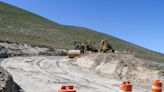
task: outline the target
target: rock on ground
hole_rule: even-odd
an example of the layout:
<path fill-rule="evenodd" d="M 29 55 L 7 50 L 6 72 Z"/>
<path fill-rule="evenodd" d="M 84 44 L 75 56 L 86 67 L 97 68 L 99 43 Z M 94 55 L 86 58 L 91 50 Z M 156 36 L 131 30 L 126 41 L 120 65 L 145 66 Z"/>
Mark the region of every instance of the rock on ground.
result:
<path fill-rule="evenodd" d="M 23 90 L 21 91 L 21 88 L 14 82 L 12 77 L 11 74 L 10 74 L 5 70 L 1 67 L 0 68 L 0 92 L 19 92 L 23 92 Z"/>

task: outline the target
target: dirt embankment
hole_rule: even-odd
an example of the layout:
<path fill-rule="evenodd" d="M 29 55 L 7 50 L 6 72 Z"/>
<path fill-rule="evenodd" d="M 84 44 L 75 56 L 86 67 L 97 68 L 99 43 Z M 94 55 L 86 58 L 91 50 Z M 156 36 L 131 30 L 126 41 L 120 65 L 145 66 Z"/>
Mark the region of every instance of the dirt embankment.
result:
<path fill-rule="evenodd" d="M 28 56 L 43 55 L 50 55 L 57 56 L 57 55 L 61 56 L 65 56 L 67 54 L 67 50 L 63 49 L 56 49 L 41 47 L 35 46 L 31 46 L 26 44 L 16 43 L 0 43 L 0 58 L 5 58 L 15 56 Z"/>
<path fill-rule="evenodd" d="M 15 56 L 32 56 L 39 55 L 50 56 L 48 55 L 55 56 L 65 56 L 67 54 L 67 50 L 63 49 L 59 49 L 47 48 L 35 46 L 31 46 L 26 44 L 14 43 L 0 43 L 0 58 L 5 58 Z"/>
<path fill-rule="evenodd" d="M 136 58 L 132 55 L 128 54 L 104 54 L 100 53 L 98 54 L 93 54 L 82 57 L 77 59 L 77 64 L 82 67 L 85 68 L 89 69 L 93 71 L 95 71 L 99 74 L 107 78 L 109 78 L 122 81 L 130 81 L 134 84 L 136 84 L 145 87 L 149 87 L 152 81 L 158 79 L 164 81 L 164 68 L 158 64 L 155 63 L 151 61 L 148 61 Z"/>

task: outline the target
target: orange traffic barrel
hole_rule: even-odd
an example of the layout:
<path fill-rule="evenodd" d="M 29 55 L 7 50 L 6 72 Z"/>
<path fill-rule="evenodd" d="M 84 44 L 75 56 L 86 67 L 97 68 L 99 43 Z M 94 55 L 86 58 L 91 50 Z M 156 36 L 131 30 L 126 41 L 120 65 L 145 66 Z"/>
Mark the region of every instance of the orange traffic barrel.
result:
<path fill-rule="evenodd" d="M 58 90 L 58 92 L 76 92 L 76 89 L 75 91 L 74 86 L 70 85 L 66 86 L 61 86 Z"/>
<path fill-rule="evenodd" d="M 132 84 L 129 82 L 124 82 L 120 84 L 120 92 L 132 92 Z"/>
<path fill-rule="evenodd" d="M 152 92 L 162 92 L 162 82 L 160 80 L 156 80 L 152 82 Z"/>

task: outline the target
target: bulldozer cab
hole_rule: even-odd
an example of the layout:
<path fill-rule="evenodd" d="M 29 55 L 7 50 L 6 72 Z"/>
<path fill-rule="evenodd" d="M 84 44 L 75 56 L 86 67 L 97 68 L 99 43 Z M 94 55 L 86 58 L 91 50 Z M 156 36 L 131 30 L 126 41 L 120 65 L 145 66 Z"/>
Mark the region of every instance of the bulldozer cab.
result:
<path fill-rule="evenodd" d="M 102 52 L 100 51 L 104 52 L 111 51 L 114 53 L 115 51 L 112 46 L 112 43 L 107 40 L 102 40 L 100 48 L 101 49 L 98 51 Z"/>

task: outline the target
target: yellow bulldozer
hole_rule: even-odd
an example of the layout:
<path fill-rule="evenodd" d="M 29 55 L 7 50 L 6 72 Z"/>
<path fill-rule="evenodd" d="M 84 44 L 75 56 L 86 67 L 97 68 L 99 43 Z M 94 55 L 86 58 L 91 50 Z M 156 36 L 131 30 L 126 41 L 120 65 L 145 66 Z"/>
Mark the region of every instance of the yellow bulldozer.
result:
<path fill-rule="evenodd" d="M 95 46 L 94 47 L 95 43 L 94 41 L 89 41 L 91 42 L 87 41 L 84 41 L 83 43 L 79 41 L 75 41 L 77 42 L 74 42 L 73 49 L 75 50 L 69 50 L 68 52 L 68 56 L 72 58 L 78 56 L 80 56 L 82 54 L 89 52 L 89 51 L 94 52 L 98 52 L 98 48 L 97 50 Z"/>
<path fill-rule="evenodd" d="M 95 42 L 91 41 L 90 42 L 88 41 L 84 41 L 83 43 L 79 41 L 75 41 L 77 42 L 74 42 L 74 49 L 76 50 L 80 50 L 82 54 L 83 53 L 86 53 L 88 51 L 94 52 L 98 52 L 98 51 L 94 45 L 95 45 Z"/>
<path fill-rule="evenodd" d="M 68 56 L 71 58 L 73 58 L 77 56 L 81 56 L 79 55 L 89 52 L 101 52 L 105 53 L 109 51 L 112 51 L 114 54 L 115 50 L 113 48 L 111 43 L 106 40 L 102 40 L 101 44 L 99 49 L 98 50 L 95 46 L 95 42 L 93 41 L 84 41 L 83 43 L 79 41 L 74 42 L 73 49 L 74 50 L 69 50 L 68 52 Z"/>
<path fill-rule="evenodd" d="M 112 46 L 112 43 L 110 42 L 107 41 L 109 40 L 102 40 L 100 44 L 101 44 L 100 47 L 99 52 L 102 52 L 106 53 L 104 52 L 112 51 L 114 54 L 115 51 Z"/>

